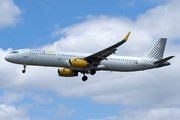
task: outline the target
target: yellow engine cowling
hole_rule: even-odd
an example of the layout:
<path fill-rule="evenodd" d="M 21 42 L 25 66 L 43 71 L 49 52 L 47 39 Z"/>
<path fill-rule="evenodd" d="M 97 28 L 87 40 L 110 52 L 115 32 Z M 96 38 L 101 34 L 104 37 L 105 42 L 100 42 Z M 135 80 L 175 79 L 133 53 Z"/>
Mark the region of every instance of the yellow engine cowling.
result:
<path fill-rule="evenodd" d="M 86 60 L 80 59 L 70 59 L 69 61 L 71 66 L 74 67 L 86 67 L 88 64 Z"/>
<path fill-rule="evenodd" d="M 78 76 L 78 72 L 70 69 L 66 69 L 62 68 L 60 69 L 58 69 L 58 75 L 60 76 L 69 77 Z"/>

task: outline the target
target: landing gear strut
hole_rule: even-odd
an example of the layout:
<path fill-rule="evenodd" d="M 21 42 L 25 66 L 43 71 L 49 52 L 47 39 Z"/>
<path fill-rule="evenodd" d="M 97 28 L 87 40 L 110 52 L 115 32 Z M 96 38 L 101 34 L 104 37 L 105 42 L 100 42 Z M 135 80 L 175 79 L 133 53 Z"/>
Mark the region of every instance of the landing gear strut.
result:
<path fill-rule="evenodd" d="M 82 78 L 83 81 L 85 81 L 89 78 L 88 77 L 84 75 Z"/>
<path fill-rule="evenodd" d="M 23 65 L 24 69 L 23 68 L 22 73 L 25 73 L 26 71 L 26 65 L 25 64 Z"/>

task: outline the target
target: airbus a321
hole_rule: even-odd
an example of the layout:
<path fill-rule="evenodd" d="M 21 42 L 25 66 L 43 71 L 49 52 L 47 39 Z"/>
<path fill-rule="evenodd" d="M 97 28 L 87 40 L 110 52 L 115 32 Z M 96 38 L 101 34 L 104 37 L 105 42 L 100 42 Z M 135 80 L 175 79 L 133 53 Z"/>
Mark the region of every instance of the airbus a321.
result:
<path fill-rule="evenodd" d="M 170 56 L 163 59 L 163 56 L 167 39 L 168 38 L 160 38 L 151 49 L 147 54 L 142 57 L 129 57 L 113 55 L 119 46 L 120 46 L 126 42 L 131 32 L 129 32 L 125 38 L 121 41 L 105 49 L 93 54 L 67 52 L 50 51 L 31 49 L 22 49 L 16 50 L 5 56 L 5 60 L 10 62 L 12 63 L 21 64 L 25 67 L 22 71 L 22 73 L 26 73 L 26 66 L 29 65 L 42 66 L 61 67 L 58 71 L 58 75 L 60 76 L 67 77 L 71 77 L 78 76 L 78 72 L 83 74 L 82 80 L 85 81 L 89 78 L 85 75 L 88 74 L 94 75 L 97 71 L 103 70 L 108 71 L 115 71 L 124 72 L 137 71 L 150 69 L 167 66 L 171 64 L 167 61 L 174 57 L 175 56 Z"/>

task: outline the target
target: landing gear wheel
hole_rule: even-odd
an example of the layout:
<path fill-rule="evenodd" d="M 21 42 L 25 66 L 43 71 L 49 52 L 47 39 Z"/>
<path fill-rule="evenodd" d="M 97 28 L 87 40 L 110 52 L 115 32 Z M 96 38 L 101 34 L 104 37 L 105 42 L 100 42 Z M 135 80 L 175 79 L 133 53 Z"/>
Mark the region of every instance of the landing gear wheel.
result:
<path fill-rule="evenodd" d="M 26 64 L 23 64 L 24 70 L 23 68 L 22 73 L 25 73 L 26 71 Z"/>
<path fill-rule="evenodd" d="M 94 75 L 96 72 L 96 70 L 92 69 L 90 72 L 91 75 Z"/>
<path fill-rule="evenodd" d="M 26 71 L 27 70 L 22 70 L 22 73 L 25 73 Z"/>
<path fill-rule="evenodd" d="M 85 81 L 89 78 L 87 76 L 83 76 L 82 79 L 84 81 Z"/>

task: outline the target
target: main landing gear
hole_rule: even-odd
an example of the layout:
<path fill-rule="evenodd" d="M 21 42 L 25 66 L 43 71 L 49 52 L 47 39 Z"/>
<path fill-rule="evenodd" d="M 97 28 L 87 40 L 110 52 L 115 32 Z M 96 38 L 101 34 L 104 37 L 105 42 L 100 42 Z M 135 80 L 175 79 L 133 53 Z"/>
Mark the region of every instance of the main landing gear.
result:
<path fill-rule="evenodd" d="M 96 72 L 96 70 L 92 69 L 90 72 L 91 75 L 94 75 Z"/>
<path fill-rule="evenodd" d="M 83 75 L 82 80 L 83 81 L 85 82 L 88 78 L 85 74 L 85 73 L 83 73 L 84 77 Z M 91 75 L 94 75 L 96 72 L 96 70 L 92 69 L 90 72 Z"/>
<path fill-rule="evenodd" d="M 88 77 L 84 75 L 82 78 L 83 81 L 85 81 L 89 78 Z"/>
<path fill-rule="evenodd" d="M 24 70 L 23 68 L 22 73 L 25 73 L 26 71 L 26 65 L 24 64 L 23 66 Z"/>

